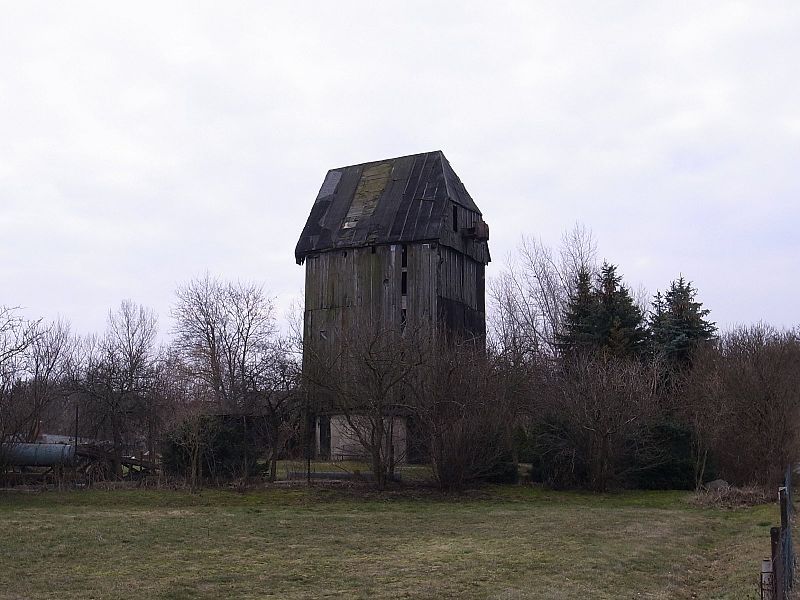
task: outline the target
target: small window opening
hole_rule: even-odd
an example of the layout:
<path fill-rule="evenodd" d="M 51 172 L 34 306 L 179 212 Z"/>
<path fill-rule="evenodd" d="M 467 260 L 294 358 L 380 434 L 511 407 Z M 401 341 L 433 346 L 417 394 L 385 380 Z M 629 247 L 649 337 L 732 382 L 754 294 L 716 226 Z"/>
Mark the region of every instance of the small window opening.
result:
<path fill-rule="evenodd" d="M 453 205 L 452 210 L 452 228 L 454 232 L 458 232 L 458 209 L 456 205 Z"/>
<path fill-rule="evenodd" d="M 408 275 L 406 271 L 401 272 L 401 294 L 406 296 L 407 292 L 407 275 Z"/>
<path fill-rule="evenodd" d="M 401 267 L 407 267 L 407 245 L 403 243 L 402 247 L 401 260 Z"/>
<path fill-rule="evenodd" d="M 374 254 L 376 253 L 376 246 L 373 245 L 371 248 L 371 253 Z"/>

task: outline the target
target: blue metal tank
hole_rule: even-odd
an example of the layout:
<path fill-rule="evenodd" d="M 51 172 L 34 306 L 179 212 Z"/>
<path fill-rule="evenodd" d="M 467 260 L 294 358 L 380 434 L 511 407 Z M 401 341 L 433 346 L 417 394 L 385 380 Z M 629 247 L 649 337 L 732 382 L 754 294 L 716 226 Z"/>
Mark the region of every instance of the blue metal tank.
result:
<path fill-rule="evenodd" d="M 0 446 L 0 462 L 13 466 L 49 467 L 56 466 L 69 466 L 73 464 L 75 459 L 75 446 L 63 444 L 27 443 L 7 443 Z"/>

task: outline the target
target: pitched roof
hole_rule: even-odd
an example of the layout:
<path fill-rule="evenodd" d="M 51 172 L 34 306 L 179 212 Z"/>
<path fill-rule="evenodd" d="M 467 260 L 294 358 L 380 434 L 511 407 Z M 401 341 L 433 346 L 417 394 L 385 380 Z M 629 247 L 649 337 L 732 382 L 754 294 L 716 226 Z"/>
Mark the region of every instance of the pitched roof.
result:
<path fill-rule="evenodd" d="M 328 171 L 295 250 L 296 259 L 299 264 L 307 254 L 318 251 L 385 243 L 392 243 L 439 239 L 449 217 L 448 203 L 453 202 L 481 216 L 480 211 L 441 151 L 424 153 L 343 167 Z"/>

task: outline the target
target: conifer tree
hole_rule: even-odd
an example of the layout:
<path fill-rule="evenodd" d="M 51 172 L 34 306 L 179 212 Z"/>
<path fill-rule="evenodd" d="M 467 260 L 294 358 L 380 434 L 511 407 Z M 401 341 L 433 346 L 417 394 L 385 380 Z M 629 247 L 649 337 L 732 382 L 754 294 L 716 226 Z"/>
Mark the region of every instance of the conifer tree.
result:
<path fill-rule="evenodd" d="M 622 277 L 616 273 L 616 265 L 604 263 L 594 288 L 591 284 L 591 275 L 587 272 L 580 272 L 576 278 L 574 290 L 570 297 L 564 316 L 564 331 L 559 337 L 559 348 L 563 355 L 602 351 L 617 356 L 638 356 L 643 352 L 646 334 L 643 315 L 633 300 L 628 289 L 622 282 Z"/>
<path fill-rule="evenodd" d="M 641 311 L 634 301 L 628 289 L 622 282 L 622 276 L 617 274 L 617 267 L 604 261 L 596 290 L 596 310 L 593 321 L 599 348 L 615 356 L 638 356 L 643 352 L 647 335 L 644 325 L 644 318 Z"/>
<path fill-rule="evenodd" d="M 692 352 L 702 343 L 713 339 L 716 331 L 715 323 L 705 318 L 710 314 L 710 310 L 702 308 L 702 303 L 696 300 L 697 290 L 682 276 L 672 282 L 668 291 L 664 295 L 659 291 L 654 298 L 649 318 L 650 342 L 652 353 L 663 355 L 673 367 L 684 367 L 690 364 Z"/>
<path fill-rule="evenodd" d="M 557 336 L 558 347 L 562 354 L 569 354 L 580 353 L 596 349 L 597 341 L 593 321 L 596 301 L 591 284 L 591 273 L 587 270 L 580 270 L 576 276 L 573 291 L 569 298 L 564 316 L 563 332 Z"/>

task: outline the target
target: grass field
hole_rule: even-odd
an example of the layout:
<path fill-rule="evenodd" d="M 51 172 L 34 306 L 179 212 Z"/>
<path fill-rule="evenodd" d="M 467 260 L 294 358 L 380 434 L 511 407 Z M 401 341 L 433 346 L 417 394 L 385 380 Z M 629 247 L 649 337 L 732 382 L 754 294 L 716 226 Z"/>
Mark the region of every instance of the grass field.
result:
<path fill-rule="evenodd" d="M 342 489 L 285 487 L 243 493 L 211 489 L 195 495 L 180 491 L 123 490 L 0 494 L 0 599 L 16 598 L 460 598 L 556 598 L 756 598 L 760 559 L 769 553 L 769 527 L 777 518 L 777 508 L 766 506 L 731 511 L 692 508 L 682 492 L 642 492 L 600 496 L 545 491 L 521 486 L 497 487 L 453 498 L 430 494 L 383 494 Z"/>

